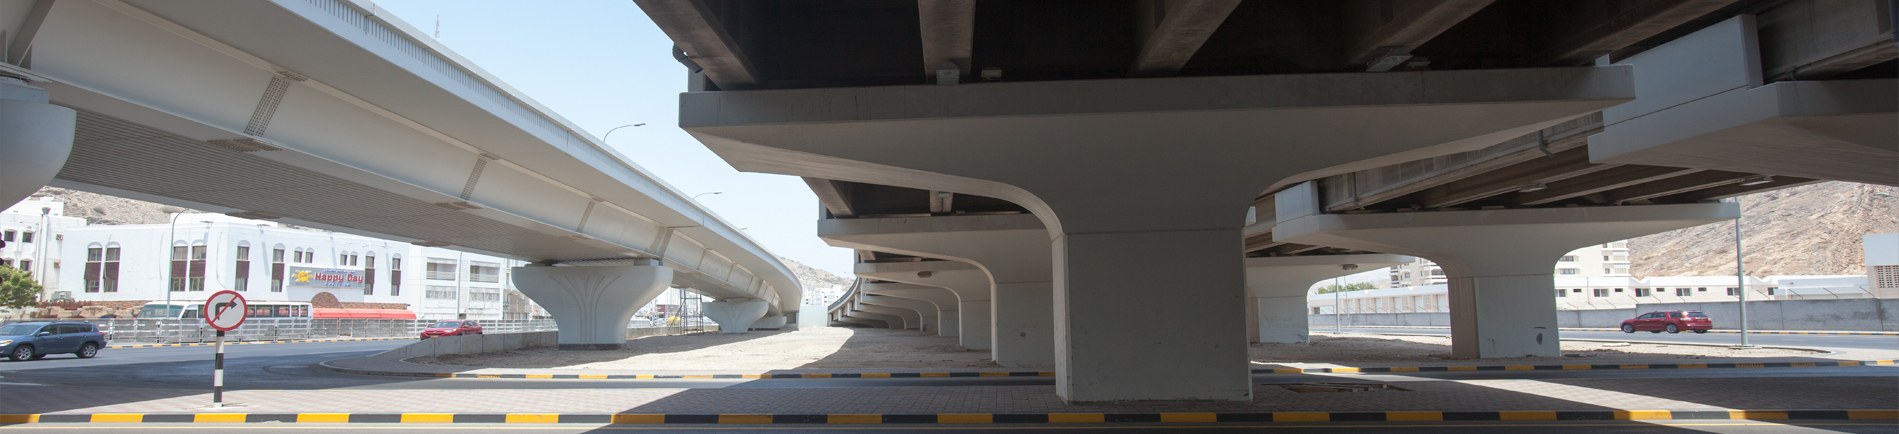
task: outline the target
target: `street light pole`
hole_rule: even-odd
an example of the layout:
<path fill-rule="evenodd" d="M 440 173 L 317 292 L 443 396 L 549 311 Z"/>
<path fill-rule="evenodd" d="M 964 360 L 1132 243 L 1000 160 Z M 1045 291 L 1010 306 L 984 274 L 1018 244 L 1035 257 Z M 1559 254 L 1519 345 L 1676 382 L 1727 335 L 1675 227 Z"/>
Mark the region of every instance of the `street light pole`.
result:
<path fill-rule="evenodd" d="M 172 290 L 171 286 L 176 278 L 176 273 L 170 262 L 175 260 L 168 257 L 176 253 L 174 244 L 177 242 L 175 235 L 176 225 L 177 218 L 182 215 L 182 209 L 176 212 L 172 213 L 172 217 L 170 222 L 169 237 L 165 245 L 165 251 L 168 258 L 166 269 L 167 278 L 165 281 L 163 289 L 166 295 L 165 313 L 168 319 L 175 319 L 171 313 L 171 294 Z M 189 248 L 187 246 L 187 256 Z"/>
<path fill-rule="evenodd" d="M 1746 287 L 1743 259 L 1742 244 L 1741 215 L 1740 210 L 1741 200 L 1740 196 L 1735 196 L 1734 200 L 1737 206 L 1737 217 L 1734 223 L 1735 235 L 1737 276 L 1739 301 L 1739 312 L 1741 343 L 1740 348 L 1751 348 L 1748 332 L 1747 313 L 1747 296 L 1749 291 Z"/>
<path fill-rule="evenodd" d="M 613 132 L 623 128 L 632 127 L 639 127 L 647 124 L 643 122 L 619 126 L 609 130 L 606 134 L 603 135 L 601 140 L 602 144 L 606 144 L 608 138 Z"/>

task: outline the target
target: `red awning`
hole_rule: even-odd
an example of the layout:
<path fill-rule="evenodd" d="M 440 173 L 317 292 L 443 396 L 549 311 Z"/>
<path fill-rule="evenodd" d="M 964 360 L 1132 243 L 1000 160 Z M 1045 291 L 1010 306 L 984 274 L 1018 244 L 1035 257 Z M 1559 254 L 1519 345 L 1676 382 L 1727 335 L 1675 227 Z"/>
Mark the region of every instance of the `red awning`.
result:
<path fill-rule="evenodd" d="M 313 308 L 313 318 L 326 319 L 416 319 L 416 315 L 413 311 L 396 309 L 351 309 L 329 308 Z"/>

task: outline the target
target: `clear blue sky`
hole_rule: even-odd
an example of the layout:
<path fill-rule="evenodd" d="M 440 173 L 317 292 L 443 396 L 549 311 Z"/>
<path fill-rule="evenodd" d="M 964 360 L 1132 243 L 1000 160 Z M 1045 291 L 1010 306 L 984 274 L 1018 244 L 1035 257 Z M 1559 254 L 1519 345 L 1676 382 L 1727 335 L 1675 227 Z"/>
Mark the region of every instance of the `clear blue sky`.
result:
<path fill-rule="evenodd" d="M 701 196 L 698 201 L 778 254 L 846 277 L 851 274 L 852 252 L 826 245 L 814 235 L 819 206 L 812 192 L 796 177 L 738 172 L 676 126 L 679 93 L 685 91 L 686 71 L 670 54 L 672 43 L 631 0 L 379 0 L 375 3 L 417 28 L 433 33 L 440 18 L 440 43 L 598 137 L 617 126 L 646 121 L 647 126 L 622 129 L 612 134 L 607 144 L 689 195 L 720 190 L 723 194 Z"/>

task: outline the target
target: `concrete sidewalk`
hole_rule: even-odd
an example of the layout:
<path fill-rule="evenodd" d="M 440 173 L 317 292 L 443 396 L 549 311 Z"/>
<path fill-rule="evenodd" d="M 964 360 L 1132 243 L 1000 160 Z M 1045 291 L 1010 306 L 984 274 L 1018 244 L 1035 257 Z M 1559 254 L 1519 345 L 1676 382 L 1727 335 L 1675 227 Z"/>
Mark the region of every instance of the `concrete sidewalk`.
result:
<path fill-rule="evenodd" d="M 0 414 L 379 413 L 706 414 L 930 414 L 1161 413 L 1182 412 L 1227 413 L 1435 411 L 1439 412 L 1668 410 L 1675 411 L 1717 411 L 1778 409 L 1899 410 L 1899 377 L 1802 377 L 1740 380 L 1729 378 L 1509 380 L 1406 382 L 1398 385 L 1408 390 L 1338 393 L 1301 393 L 1276 385 L 1254 385 L 1252 402 L 1204 403 L 1168 402 L 1130 402 L 1068 405 L 1056 396 L 1054 386 L 1009 386 L 840 388 L 601 389 L 361 390 L 239 390 L 225 393 L 225 401 L 235 407 L 209 410 L 210 394 L 194 390 L 119 389 L 30 386 L 7 386 Z"/>

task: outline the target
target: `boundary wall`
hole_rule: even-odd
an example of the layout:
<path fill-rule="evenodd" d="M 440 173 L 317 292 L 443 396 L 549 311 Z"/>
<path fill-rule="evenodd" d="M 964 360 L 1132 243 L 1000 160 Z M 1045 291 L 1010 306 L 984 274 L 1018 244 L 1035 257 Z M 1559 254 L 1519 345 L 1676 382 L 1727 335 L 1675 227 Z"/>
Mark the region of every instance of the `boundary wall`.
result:
<path fill-rule="evenodd" d="M 1899 299 L 1863 299 L 1751 301 L 1747 304 L 1750 329 L 1771 330 L 1851 331 L 1899 331 Z M 1689 310 L 1705 312 L 1714 320 L 1716 329 L 1739 329 L 1739 302 L 1640 303 L 1633 309 L 1558 310 L 1558 326 L 1568 328 L 1617 328 L 1623 320 L 1654 311 Z M 1346 314 L 1336 320 L 1332 314 L 1308 314 L 1308 324 L 1315 328 L 1332 326 L 1337 320 L 1347 326 L 1450 326 L 1450 314 L 1443 312 L 1418 312 L 1414 313 L 1368 313 Z"/>

